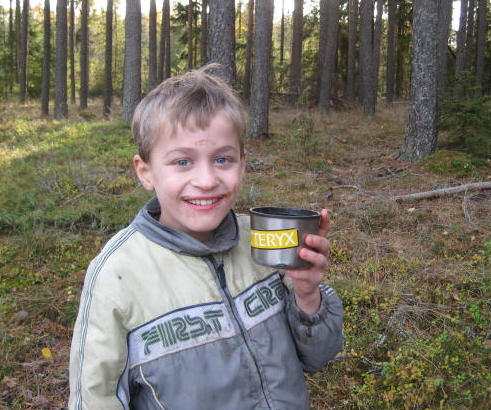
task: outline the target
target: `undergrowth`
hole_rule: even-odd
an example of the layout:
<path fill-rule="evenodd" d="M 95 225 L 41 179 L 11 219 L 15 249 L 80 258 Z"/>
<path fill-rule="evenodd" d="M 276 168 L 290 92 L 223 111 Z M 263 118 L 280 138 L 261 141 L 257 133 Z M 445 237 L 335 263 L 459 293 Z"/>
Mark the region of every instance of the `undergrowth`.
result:
<path fill-rule="evenodd" d="M 359 112 L 339 113 L 325 118 L 306 111 L 285 110 L 272 113 L 273 138 L 248 142 L 248 171 L 236 208 L 241 213 L 256 205 L 279 205 L 329 209 L 332 218 L 331 243 L 331 264 L 325 278 L 341 295 L 345 309 L 345 344 L 342 352 L 323 371 L 307 376 L 313 409 L 461 410 L 489 408 L 491 393 L 491 245 L 490 194 L 486 191 L 405 203 L 394 203 L 391 196 L 491 179 L 491 165 L 488 160 L 452 150 L 441 150 L 419 164 L 408 165 L 395 160 L 404 134 L 405 106 L 387 107 L 368 123 Z M 86 266 L 113 233 L 127 224 L 149 196 L 137 182 L 130 165 L 134 150 L 128 127 L 122 123 L 75 120 L 58 122 L 13 116 L 0 121 L 0 409 L 57 409 L 66 406 L 68 387 L 68 362 L 70 337 Z"/>

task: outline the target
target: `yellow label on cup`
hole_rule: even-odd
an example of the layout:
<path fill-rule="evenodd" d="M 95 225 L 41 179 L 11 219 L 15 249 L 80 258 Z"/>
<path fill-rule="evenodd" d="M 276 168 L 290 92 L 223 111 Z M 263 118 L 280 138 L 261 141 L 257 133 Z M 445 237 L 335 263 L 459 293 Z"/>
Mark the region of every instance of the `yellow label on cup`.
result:
<path fill-rule="evenodd" d="M 251 245 L 253 248 L 266 249 L 281 249 L 297 247 L 299 246 L 299 237 L 297 229 L 290 229 L 286 230 L 268 231 L 255 230 L 251 230 Z"/>

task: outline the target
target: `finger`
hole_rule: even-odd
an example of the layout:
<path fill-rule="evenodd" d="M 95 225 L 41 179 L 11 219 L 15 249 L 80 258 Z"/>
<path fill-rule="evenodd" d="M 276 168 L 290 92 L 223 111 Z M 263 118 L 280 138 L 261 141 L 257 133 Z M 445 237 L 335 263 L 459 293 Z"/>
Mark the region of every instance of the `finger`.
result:
<path fill-rule="evenodd" d="M 321 216 L 319 225 L 318 234 L 320 236 L 325 236 L 329 233 L 330 229 L 330 218 L 327 209 L 322 209 L 321 212 Z"/>
<path fill-rule="evenodd" d="M 306 248 L 301 248 L 299 252 L 300 258 L 307 262 L 309 262 L 311 267 L 318 267 L 323 272 L 328 265 L 329 261 L 327 248 L 323 253 L 313 250 Z"/>
<path fill-rule="evenodd" d="M 307 235 L 305 238 L 304 243 L 311 248 L 326 256 L 329 254 L 330 243 L 328 239 L 323 236 L 315 235 Z"/>

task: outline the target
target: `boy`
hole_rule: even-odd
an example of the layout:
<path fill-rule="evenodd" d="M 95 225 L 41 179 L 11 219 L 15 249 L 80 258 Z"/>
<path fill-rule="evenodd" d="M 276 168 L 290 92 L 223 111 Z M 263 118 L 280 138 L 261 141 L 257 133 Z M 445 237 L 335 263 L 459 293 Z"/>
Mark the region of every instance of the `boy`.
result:
<path fill-rule="evenodd" d="M 293 285 L 287 289 L 281 273 L 255 265 L 250 256 L 249 217 L 232 212 L 245 169 L 244 139 L 246 132 L 246 115 L 237 95 L 223 82 L 201 69 L 167 80 L 147 95 L 135 110 L 132 129 L 139 150 L 133 161 L 138 178 L 147 190 L 155 191 L 155 195 L 138 214 L 129 227 L 116 234 L 89 266 L 73 336 L 70 365 L 70 410 L 86 409 L 249 410 L 255 409 L 306 410 L 310 407 L 303 371 L 317 371 L 339 351 L 342 341 L 342 305 L 334 290 L 320 284 L 328 263 L 328 242 L 329 218 L 323 209 L 318 235 L 308 235 L 305 243 L 315 250 L 302 248 L 299 255 L 311 264 L 308 269 L 284 271 Z"/>

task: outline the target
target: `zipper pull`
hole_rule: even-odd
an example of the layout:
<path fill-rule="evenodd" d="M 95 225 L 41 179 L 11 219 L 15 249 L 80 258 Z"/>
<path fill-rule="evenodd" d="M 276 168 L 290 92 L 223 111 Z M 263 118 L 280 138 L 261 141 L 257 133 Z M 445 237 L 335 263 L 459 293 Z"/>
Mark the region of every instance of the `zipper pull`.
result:
<path fill-rule="evenodd" d="M 217 268 L 217 272 L 220 285 L 222 289 L 225 289 L 226 287 L 226 281 L 224 267 L 223 263 L 220 263 Z"/>

